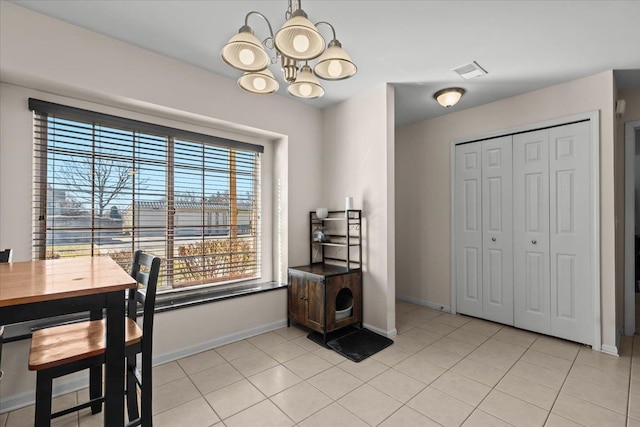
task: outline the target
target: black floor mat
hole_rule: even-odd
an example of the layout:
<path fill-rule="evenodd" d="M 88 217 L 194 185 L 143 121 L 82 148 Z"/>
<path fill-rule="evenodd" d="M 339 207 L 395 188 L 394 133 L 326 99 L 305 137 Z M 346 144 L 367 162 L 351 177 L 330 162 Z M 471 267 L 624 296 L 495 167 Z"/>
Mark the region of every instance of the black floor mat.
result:
<path fill-rule="evenodd" d="M 356 326 L 351 325 L 328 333 L 326 337 L 326 345 L 323 334 L 316 332 L 312 332 L 308 334 L 307 338 L 320 345 L 328 349 L 332 349 L 328 345 L 329 341 L 335 340 L 344 336 L 350 334 L 359 330 Z"/>
<path fill-rule="evenodd" d="M 366 329 L 362 328 L 336 339 L 330 340 L 327 344 L 335 351 L 347 358 L 355 362 L 359 362 L 393 344 L 393 340 L 390 339 Z"/>

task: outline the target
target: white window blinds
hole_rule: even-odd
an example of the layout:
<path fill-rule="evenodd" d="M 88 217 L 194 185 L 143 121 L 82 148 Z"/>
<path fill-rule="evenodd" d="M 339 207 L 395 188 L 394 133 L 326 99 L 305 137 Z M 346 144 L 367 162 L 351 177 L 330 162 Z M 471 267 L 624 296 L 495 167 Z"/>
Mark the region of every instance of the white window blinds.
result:
<path fill-rule="evenodd" d="M 261 261 L 260 206 L 260 146 L 30 99 L 29 105 L 34 114 L 34 259 L 109 255 L 126 268 L 135 250 L 141 249 L 163 258 L 159 292 L 259 277 Z"/>

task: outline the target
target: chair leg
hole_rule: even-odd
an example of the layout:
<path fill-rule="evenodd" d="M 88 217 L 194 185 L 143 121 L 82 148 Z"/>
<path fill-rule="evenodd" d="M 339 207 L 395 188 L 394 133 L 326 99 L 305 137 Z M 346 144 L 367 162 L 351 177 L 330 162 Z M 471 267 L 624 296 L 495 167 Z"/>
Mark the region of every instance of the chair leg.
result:
<path fill-rule="evenodd" d="M 35 412 L 35 427 L 49 427 L 51 423 L 52 395 L 52 385 L 53 377 L 49 375 L 44 371 L 37 371 L 36 403 Z"/>
<path fill-rule="evenodd" d="M 152 427 L 152 368 L 151 351 L 148 351 L 147 354 L 143 354 L 142 363 L 142 369 L 141 402 L 141 409 L 142 427 Z"/>
<path fill-rule="evenodd" d="M 89 390 L 91 399 L 103 397 L 102 390 L 102 365 L 97 366 L 90 368 L 90 385 Z M 96 402 L 91 405 L 92 414 L 96 414 L 102 411 L 102 402 Z"/>
<path fill-rule="evenodd" d="M 126 388 L 127 405 L 129 422 L 139 418 L 138 404 L 137 397 L 137 382 L 135 376 L 135 356 L 132 358 L 127 358 L 127 375 L 126 379 L 127 383 Z"/>

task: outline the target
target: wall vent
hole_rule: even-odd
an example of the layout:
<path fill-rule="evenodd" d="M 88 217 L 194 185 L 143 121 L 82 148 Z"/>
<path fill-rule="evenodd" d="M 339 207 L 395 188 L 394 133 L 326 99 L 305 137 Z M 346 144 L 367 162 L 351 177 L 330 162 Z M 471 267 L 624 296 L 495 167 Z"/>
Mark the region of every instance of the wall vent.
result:
<path fill-rule="evenodd" d="M 476 77 L 479 77 L 487 74 L 487 71 L 480 66 L 477 62 L 473 61 L 473 62 L 454 68 L 453 71 L 457 73 L 460 77 L 466 80 Z"/>

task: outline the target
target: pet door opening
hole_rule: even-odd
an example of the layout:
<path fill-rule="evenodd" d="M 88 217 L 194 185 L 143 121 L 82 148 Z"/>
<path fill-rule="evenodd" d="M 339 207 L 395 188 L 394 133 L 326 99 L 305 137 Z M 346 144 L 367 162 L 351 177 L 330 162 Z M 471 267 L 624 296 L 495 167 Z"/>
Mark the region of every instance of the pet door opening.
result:
<path fill-rule="evenodd" d="M 336 297 L 336 309 L 335 318 L 336 322 L 351 317 L 353 312 L 353 295 L 350 289 L 346 288 L 342 288 L 338 293 Z"/>

